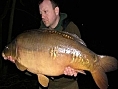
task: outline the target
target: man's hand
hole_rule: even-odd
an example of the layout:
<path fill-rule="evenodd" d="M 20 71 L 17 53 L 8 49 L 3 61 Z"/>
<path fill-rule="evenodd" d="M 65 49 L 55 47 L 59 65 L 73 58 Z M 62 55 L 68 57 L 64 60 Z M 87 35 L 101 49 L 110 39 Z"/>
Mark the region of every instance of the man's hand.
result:
<path fill-rule="evenodd" d="M 86 73 L 82 70 L 74 70 L 74 69 L 70 67 L 66 67 L 64 71 L 64 74 L 67 75 L 76 77 L 78 73 L 80 73 L 86 75 Z"/>
<path fill-rule="evenodd" d="M 74 76 L 76 77 L 78 72 L 72 68 L 70 67 L 66 67 L 64 71 L 64 73 L 65 75 Z"/>
<path fill-rule="evenodd" d="M 10 55 L 9 57 L 8 55 L 7 60 L 9 60 L 13 63 L 15 63 L 15 61 Z"/>

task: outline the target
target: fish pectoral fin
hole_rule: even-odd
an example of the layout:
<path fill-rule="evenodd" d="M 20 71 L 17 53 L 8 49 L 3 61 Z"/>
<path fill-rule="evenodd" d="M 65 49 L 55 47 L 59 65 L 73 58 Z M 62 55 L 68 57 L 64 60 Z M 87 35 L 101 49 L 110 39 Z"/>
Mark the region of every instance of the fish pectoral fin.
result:
<path fill-rule="evenodd" d="M 49 78 L 44 75 L 40 74 L 36 74 L 38 75 L 38 80 L 40 84 L 44 87 L 47 87 L 49 82 Z"/>
<path fill-rule="evenodd" d="M 17 61 L 15 61 L 15 63 L 18 69 L 22 71 L 26 71 L 24 70 L 28 69 Z"/>

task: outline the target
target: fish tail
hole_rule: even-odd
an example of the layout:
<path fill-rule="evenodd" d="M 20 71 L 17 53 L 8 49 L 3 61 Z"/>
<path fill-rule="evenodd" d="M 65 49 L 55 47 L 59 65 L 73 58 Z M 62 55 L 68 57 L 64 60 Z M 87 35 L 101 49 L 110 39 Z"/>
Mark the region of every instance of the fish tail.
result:
<path fill-rule="evenodd" d="M 117 69 L 118 69 L 118 60 L 115 58 L 111 56 L 104 56 L 98 55 L 98 57 L 100 60 L 99 65 L 102 67 L 105 72 L 108 72 L 113 71 Z"/>
<path fill-rule="evenodd" d="M 108 80 L 106 75 L 104 71 L 105 70 L 99 69 L 96 70 L 91 73 L 94 80 L 97 85 L 100 89 L 107 89 L 108 87 Z"/>
<path fill-rule="evenodd" d="M 118 62 L 116 58 L 109 56 L 104 56 L 98 55 L 99 60 L 98 64 L 99 65 L 95 67 L 95 71 L 94 69 L 91 73 L 95 82 L 100 89 L 107 89 L 108 87 L 108 83 L 107 74 L 106 76 L 105 72 L 108 72 L 118 69 Z"/>

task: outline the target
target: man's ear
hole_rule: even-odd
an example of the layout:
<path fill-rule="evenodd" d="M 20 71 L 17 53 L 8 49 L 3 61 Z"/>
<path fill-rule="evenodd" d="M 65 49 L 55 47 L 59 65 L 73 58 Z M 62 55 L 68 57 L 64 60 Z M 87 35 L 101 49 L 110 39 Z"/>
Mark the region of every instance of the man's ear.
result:
<path fill-rule="evenodd" d="M 59 6 L 55 7 L 55 12 L 57 16 L 59 13 L 59 7 L 57 7 Z"/>

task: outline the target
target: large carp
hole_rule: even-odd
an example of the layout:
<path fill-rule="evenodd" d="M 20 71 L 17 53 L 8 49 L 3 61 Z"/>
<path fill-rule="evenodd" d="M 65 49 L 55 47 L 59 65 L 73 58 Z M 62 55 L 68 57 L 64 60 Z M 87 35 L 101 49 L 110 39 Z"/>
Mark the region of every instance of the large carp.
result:
<path fill-rule="evenodd" d="M 26 31 L 18 35 L 11 43 L 6 46 L 2 53 L 2 57 L 3 56 L 5 60 L 6 58 L 7 60 L 8 56 L 12 56 L 18 69 L 22 71 L 27 70 L 37 75 L 39 83 L 43 86 L 46 87 L 48 86 L 49 80 L 47 76 L 58 76 L 63 74 L 65 67 L 71 66 L 70 67 L 76 70 L 85 70 L 90 72 L 95 82 L 100 89 L 107 89 L 108 87 L 108 82 L 107 75 L 104 73 L 116 70 L 118 67 L 118 63 L 117 59 L 111 56 L 103 55 L 99 55 L 88 49 L 84 42 L 77 36 L 73 34 L 65 32 L 51 30 L 49 29 L 42 30 L 44 29 L 40 29 L 38 30 L 32 30 Z"/>

